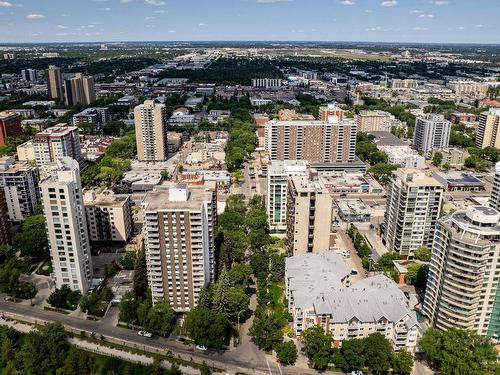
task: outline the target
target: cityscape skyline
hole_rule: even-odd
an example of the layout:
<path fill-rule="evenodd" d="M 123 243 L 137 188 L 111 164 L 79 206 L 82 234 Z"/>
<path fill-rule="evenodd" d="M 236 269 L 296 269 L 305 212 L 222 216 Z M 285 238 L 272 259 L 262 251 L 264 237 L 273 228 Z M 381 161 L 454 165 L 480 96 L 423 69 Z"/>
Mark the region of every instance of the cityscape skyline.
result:
<path fill-rule="evenodd" d="M 500 4 L 485 0 L 473 2 L 437 0 L 429 1 L 419 0 L 409 1 L 339 0 L 335 1 L 317 0 L 307 3 L 303 0 L 244 0 L 240 1 L 218 0 L 214 3 L 194 1 L 130 0 L 88 0 L 77 2 L 65 2 L 57 0 L 41 4 L 33 0 L 0 1 L 0 32 L 3 36 L 2 42 L 13 43 L 31 42 L 164 41 L 337 41 L 448 43 L 498 43 L 494 36 L 500 34 L 500 26 L 494 19 L 500 8 Z M 275 22 L 285 16 L 287 22 Z"/>

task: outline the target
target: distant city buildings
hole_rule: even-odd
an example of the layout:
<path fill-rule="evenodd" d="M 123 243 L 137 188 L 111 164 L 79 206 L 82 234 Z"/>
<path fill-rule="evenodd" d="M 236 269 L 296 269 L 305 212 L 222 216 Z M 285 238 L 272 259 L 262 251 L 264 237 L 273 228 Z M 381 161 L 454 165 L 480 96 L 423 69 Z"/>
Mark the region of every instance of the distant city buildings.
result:
<path fill-rule="evenodd" d="M 127 242 L 132 233 L 133 225 L 131 207 L 131 200 L 129 195 L 116 195 L 108 192 L 107 194 L 98 194 L 93 190 L 84 193 L 84 203 L 89 236 L 91 242 Z"/>
<path fill-rule="evenodd" d="M 90 251 L 90 245 L 85 214 L 78 161 L 67 157 L 60 157 L 52 168 L 50 176 L 43 180 L 40 185 L 41 195 L 46 223 L 52 262 L 55 277 L 56 287 L 60 288 L 64 285 L 68 285 L 72 290 L 78 290 L 86 294 L 91 285 L 92 271 L 92 263 Z"/>
<path fill-rule="evenodd" d="M 38 80 L 38 71 L 34 69 L 24 69 L 21 71 L 21 75 L 22 79 L 28 82 L 37 82 Z"/>
<path fill-rule="evenodd" d="M 72 120 L 72 125 L 79 126 L 85 124 L 95 124 L 97 130 L 101 130 L 102 126 L 109 122 L 112 118 L 111 111 L 106 107 L 90 107 L 92 108 L 87 108 L 81 112 L 73 115 Z"/>
<path fill-rule="evenodd" d="M 16 162 L 14 157 L 4 157 L 0 159 L 0 186 L 3 190 L 8 210 L 9 219 L 14 222 L 19 222 L 23 220 L 34 213 L 39 200 L 39 173 L 37 167 L 22 161 Z"/>
<path fill-rule="evenodd" d="M 35 158 L 37 166 L 44 169 L 48 168 L 51 164 L 63 157 L 69 157 L 79 162 L 82 159 L 78 128 L 74 126 L 69 126 L 66 124 L 59 124 L 53 127 L 48 128 L 43 131 L 36 134 L 33 138 L 33 145 Z"/>
<path fill-rule="evenodd" d="M 434 148 L 448 148 L 451 131 L 451 122 L 445 120 L 444 115 L 429 114 L 425 117 L 417 117 L 414 134 L 414 143 L 413 141 L 414 148 L 425 153 L 429 156 Z"/>
<path fill-rule="evenodd" d="M 498 240 L 500 236 L 500 213 L 495 209 L 482 206 L 472 206 L 463 211 L 457 211 L 439 220 L 432 249 L 432 253 L 427 284 L 423 306 L 423 312 L 437 328 L 445 330 L 452 328 L 462 328 L 497 339 L 500 333 L 500 302 L 498 296 L 498 276 L 500 272 L 500 248 Z"/>
<path fill-rule="evenodd" d="M 167 159 L 168 154 L 167 130 L 165 104 L 157 104 L 151 100 L 147 100 L 143 104 L 136 106 L 134 110 L 138 160 L 143 161 L 162 161 Z"/>
<path fill-rule="evenodd" d="M 446 84 L 451 89 L 455 95 L 459 96 L 463 96 L 476 97 L 481 99 L 486 97 L 488 89 L 488 84 L 483 82 L 465 81 L 453 81 Z"/>
<path fill-rule="evenodd" d="M 282 80 L 278 78 L 255 78 L 257 79 L 252 79 L 252 87 L 257 88 L 267 88 L 265 89 L 274 88 L 280 88 L 282 85 Z"/>
<path fill-rule="evenodd" d="M 288 310 L 293 318 L 294 333 L 299 336 L 309 327 L 321 326 L 327 333 L 332 335 L 334 347 L 338 347 L 347 340 L 363 338 L 375 333 L 380 333 L 388 340 L 396 351 L 405 350 L 411 353 L 415 352 L 420 331 L 420 327 L 415 312 L 409 309 L 409 301 L 395 283 L 385 275 L 372 276 L 351 284 L 350 271 L 339 252 L 327 251 L 316 254 L 303 254 L 286 258 L 285 273 L 286 300 L 288 301 Z"/>
<path fill-rule="evenodd" d="M 373 111 L 369 110 L 362 110 L 356 117 L 358 128 L 358 132 L 388 131 L 390 131 L 393 123 L 395 119 L 390 113 L 384 111 L 376 110 Z"/>
<path fill-rule="evenodd" d="M 397 252 L 404 259 L 413 259 L 413 252 L 421 246 L 431 247 L 438 218 L 440 214 L 442 198 L 444 188 L 435 178 L 427 176 L 424 172 L 416 169 L 405 169 L 401 168 L 394 172 L 388 185 L 385 221 L 382 226 L 382 240 L 389 250 Z"/>
<path fill-rule="evenodd" d="M 19 114 L 9 111 L 0 112 L 0 146 L 6 145 L 8 138 L 20 136 L 22 135 L 21 117 Z"/>
<path fill-rule="evenodd" d="M 348 120 L 338 121 L 334 118 L 330 117 L 330 122 L 320 121 L 271 121 L 267 123 L 265 134 L 265 144 L 271 160 L 307 160 L 312 163 L 346 163 L 355 161 L 355 149 L 356 143 L 357 125 L 354 120 Z"/>
<path fill-rule="evenodd" d="M 148 193 L 144 199 L 145 235 L 145 243 L 149 286 L 151 290 L 153 301 L 165 300 L 178 312 L 185 312 L 196 306 L 201 288 L 215 279 L 214 228 L 216 224 L 217 202 L 215 184 L 189 187 L 185 184 L 176 184 L 170 183 Z"/>
<path fill-rule="evenodd" d="M 61 101 L 64 99 L 63 92 L 63 87 L 62 76 L 59 68 L 53 65 L 51 65 L 45 72 L 47 84 L 48 97 L 57 101 Z"/>
<path fill-rule="evenodd" d="M 71 106 L 81 104 L 88 105 L 95 101 L 96 99 L 95 87 L 94 78 L 90 76 L 86 76 L 81 73 L 76 73 L 74 78 L 69 79 L 64 81 L 65 101 L 66 105 Z"/>
<path fill-rule="evenodd" d="M 391 88 L 395 90 L 400 90 L 415 89 L 418 87 L 418 83 L 416 80 L 412 79 L 392 79 L 391 84 Z"/>
<path fill-rule="evenodd" d="M 480 114 L 479 120 L 479 124 L 477 128 L 476 135 L 476 147 L 482 148 L 491 147 L 500 148 L 500 108 L 491 108 L 488 112 L 484 112 Z"/>

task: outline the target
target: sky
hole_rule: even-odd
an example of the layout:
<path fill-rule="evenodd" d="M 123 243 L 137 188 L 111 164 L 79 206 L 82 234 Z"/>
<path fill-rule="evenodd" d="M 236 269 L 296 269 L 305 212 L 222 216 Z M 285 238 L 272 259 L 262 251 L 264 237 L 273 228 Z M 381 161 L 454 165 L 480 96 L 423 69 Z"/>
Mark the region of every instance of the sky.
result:
<path fill-rule="evenodd" d="M 426 42 L 441 43 L 500 43 L 500 0 L 0 0 L 0 42 L 74 42 L 115 41 L 209 41 L 232 40 L 318 41 Z"/>

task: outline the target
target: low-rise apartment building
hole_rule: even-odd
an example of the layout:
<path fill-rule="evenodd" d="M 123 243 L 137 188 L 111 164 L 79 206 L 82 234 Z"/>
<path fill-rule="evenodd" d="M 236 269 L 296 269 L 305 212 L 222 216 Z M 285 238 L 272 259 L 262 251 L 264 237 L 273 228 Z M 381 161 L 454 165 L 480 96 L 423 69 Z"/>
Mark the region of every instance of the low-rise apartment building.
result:
<path fill-rule="evenodd" d="M 395 283 L 383 274 L 360 280 L 354 283 L 350 281 L 350 271 L 340 254 L 332 251 L 326 251 L 318 254 L 304 254 L 286 258 L 285 275 L 286 297 L 288 301 L 288 310 L 293 317 L 294 332 L 298 337 L 307 328 L 319 326 L 332 335 L 334 344 L 337 348 L 346 340 L 366 337 L 375 333 L 380 333 L 388 340 L 396 351 L 405 350 L 411 353 L 415 352 L 420 329 L 415 312 L 409 309 L 409 301 Z"/>

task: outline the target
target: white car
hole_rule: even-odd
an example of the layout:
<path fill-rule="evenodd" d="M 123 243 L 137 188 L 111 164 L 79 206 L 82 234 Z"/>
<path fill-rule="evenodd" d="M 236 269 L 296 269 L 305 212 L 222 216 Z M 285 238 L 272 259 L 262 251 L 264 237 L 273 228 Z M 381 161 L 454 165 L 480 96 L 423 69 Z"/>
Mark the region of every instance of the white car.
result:
<path fill-rule="evenodd" d="M 196 349 L 200 351 L 207 351 L 207 348 L 205 346 L 201 345 L 196 345 Z"/>
<path fill-rule="evenodd" d="M 138 335 L 149 338 L 150 338 L 154 335 L 152 333 L 145 331 L 138 331 Z"/>

